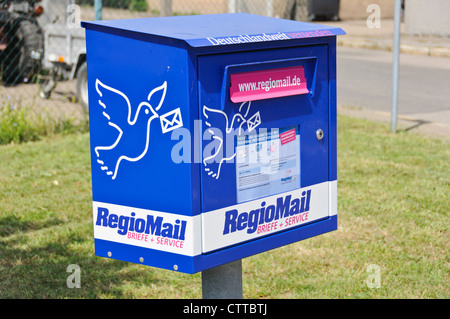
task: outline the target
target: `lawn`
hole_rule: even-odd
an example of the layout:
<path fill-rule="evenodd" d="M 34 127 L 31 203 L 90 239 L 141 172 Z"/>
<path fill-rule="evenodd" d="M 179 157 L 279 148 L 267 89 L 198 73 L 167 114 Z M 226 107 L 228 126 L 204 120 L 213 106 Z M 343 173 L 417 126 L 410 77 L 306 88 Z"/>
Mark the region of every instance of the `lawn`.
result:
<path fill-rule="evenodd" d="M 450 144 L 406 132 L 390 133 L 387 125 L 338 116 L 338 230 L 333 232 L 247 258 L 243 260 L 243 298 L 450 298 L 449 242 L 448 228 L 449 222 Z M 97 257 L 93 249 L 89 147 L 89 134 L 52 135 L 35 142 L 0 146 L 0 298 L 201 298 L 201 274 L 190 275 Z M 68 275 L 67 266 L 77 264 L 81 271 L 81 288 L 67 288 Z"/>

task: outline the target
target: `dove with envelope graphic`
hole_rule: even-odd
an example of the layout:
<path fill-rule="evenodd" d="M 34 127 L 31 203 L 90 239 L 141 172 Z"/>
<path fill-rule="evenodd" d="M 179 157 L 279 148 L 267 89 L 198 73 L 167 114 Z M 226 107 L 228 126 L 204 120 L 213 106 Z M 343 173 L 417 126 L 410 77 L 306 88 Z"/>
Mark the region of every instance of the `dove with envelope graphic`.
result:
<path fill-rule="evenodd" d="M 223 145 L 228 143 L 223 140 L 229 138 L 233 139 L 236 135 L 236 131 L 233 131 L 233 128 L 238 125 L 237 130 L 237 136 L 240 136 L 244 130 L 242 128 L 244 124 L 247 124 L 247 133 L 256 129 L 261 123 L 261 116 L 259 110 L 247 119 L 251 105 L 251 101 L 246 101 L 241 104 L 239 108 L 239 112 L 233 115 L 230 120 L 225 112 L 221 110 L 210 108 L 205 105 L 203 107 L 203 114 L 205 118 L 205 123 L 208 128 L 212 127 L 211 121 L 215 116 L 215 124 L 219 127 L 224 127 L 225 129 L 223 136 L 216 135 L 214 131 L 209 129 L 208 130 L 212 135 L 212 139 L 219 142 L 218 146 L 215 150 L 215 153 L 203 159 L 204 169 L 207 175 L 219 180 L 222 164 L 232 160 L 236 157 L 236 152 L 228 157 L 223 157 Z M 238 158 L 244 158 L 247 154 L 241 152 L 238 156 Z"/>
<path fill-rule="evenodd" d="M 259 111 L 252 116 L 248 119 L 247 120 L 248 132 L 250 132 L 260 125 L 261 124 L 261 120 L 260 113 Z"/>
<path fill-rule="evenodd" d="M 162 106 L 166 97 L 167 85 L 167 80 L 161 85 L 151 90 L 147 97 L 147 100 L 140 102 L 136 109 L 132 107 L 129 97 L 121 91 L 105 84 L 96 78 L 95 86 L 98 96 L 98 104 L 102 107 L 98 109 L 98 113 L 102 112 L 105 121 L 113 130 L 107 134 L 113 138 L 94 148 L 98 163 L 102 171 L 114 181 L 118 175 L 119 169 L 121 162 L 125 161 L 133 163 L 141 160 L 147 153 L 149 149 L 150 139 L 150 127 L 153 120 L 159 118 L 163 134 L 183 126 L 180 107 L 161 115 L 158 112 Z M 128 146 L 133 144 L 133 148 Z"/>
<path fill-rule="evenodd" d="M 162 132 L 163 134 L 171 131 L 183 126 L 180 107 L 171 111 L 160 116 L 160 120 Z"/>

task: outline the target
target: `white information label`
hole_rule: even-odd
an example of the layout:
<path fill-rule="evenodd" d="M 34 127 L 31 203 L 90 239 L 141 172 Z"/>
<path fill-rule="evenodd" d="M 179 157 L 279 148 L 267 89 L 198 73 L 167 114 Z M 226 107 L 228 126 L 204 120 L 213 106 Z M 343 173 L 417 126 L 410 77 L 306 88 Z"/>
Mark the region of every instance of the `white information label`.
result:
<path fill-rule="evenodd" d="M 336 214 L 336 211 L 330 213 L 330 197 L 335 203 L 336 193 L 336 182 L 324 182 L 322 183 L 276 195 L 254 200 L 209 212 L 202 214 L 202 248 L 204 253 L 212 251 L 290 229 Z"/>
<path fill-rule="evenodd" d="M 113 204 L 99 202 L 93 201 L 94 238 L 98 239 L 135 246 L 164 251 L 182 255 L 193 256 L 200 254 L 201 235 L 199 231 L 201 228 L 201 219 L 200 215 L 193 216 L 186 216 Z"/>

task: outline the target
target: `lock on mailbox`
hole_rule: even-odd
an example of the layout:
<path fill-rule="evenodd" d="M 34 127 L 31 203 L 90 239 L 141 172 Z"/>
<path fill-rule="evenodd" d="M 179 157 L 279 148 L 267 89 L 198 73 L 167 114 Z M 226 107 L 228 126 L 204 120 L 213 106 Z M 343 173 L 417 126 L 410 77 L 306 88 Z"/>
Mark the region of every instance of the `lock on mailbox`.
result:
<path fill-rule="evenodd" d="M 209 15 L 86 22 L 81 23 L 86 29 L 93 199 L 93 218 L 96 255 L 189 273 L 194 273 L 242 258 L 337 229 L 336 116 L 336 35 L 344 34 L 342 29 L 246 14 Z"/>

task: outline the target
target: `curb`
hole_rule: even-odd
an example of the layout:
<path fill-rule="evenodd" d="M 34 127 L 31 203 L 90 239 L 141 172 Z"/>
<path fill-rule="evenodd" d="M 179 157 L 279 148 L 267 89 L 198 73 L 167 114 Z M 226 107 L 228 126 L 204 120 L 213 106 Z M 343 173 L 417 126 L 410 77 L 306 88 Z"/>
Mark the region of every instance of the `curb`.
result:
<path fill-rule="evenodd" d="M 450 58 L 450 48 L 443 47 L 439 46 L 429 46 L 417 45 L 406 43 L 400 43 L 400 53 L 415 54 L 442 57 L 446 57 Z M 392 41 L 384 40 L 374 40 L 360 39 L 356 38 L 352 39 L 347 38 L 345 39 L 338 39 L 337 44 L 339 46 L 351 47 L 360 48 L 382 50 L 388 51 L 392 51 Z"/>

